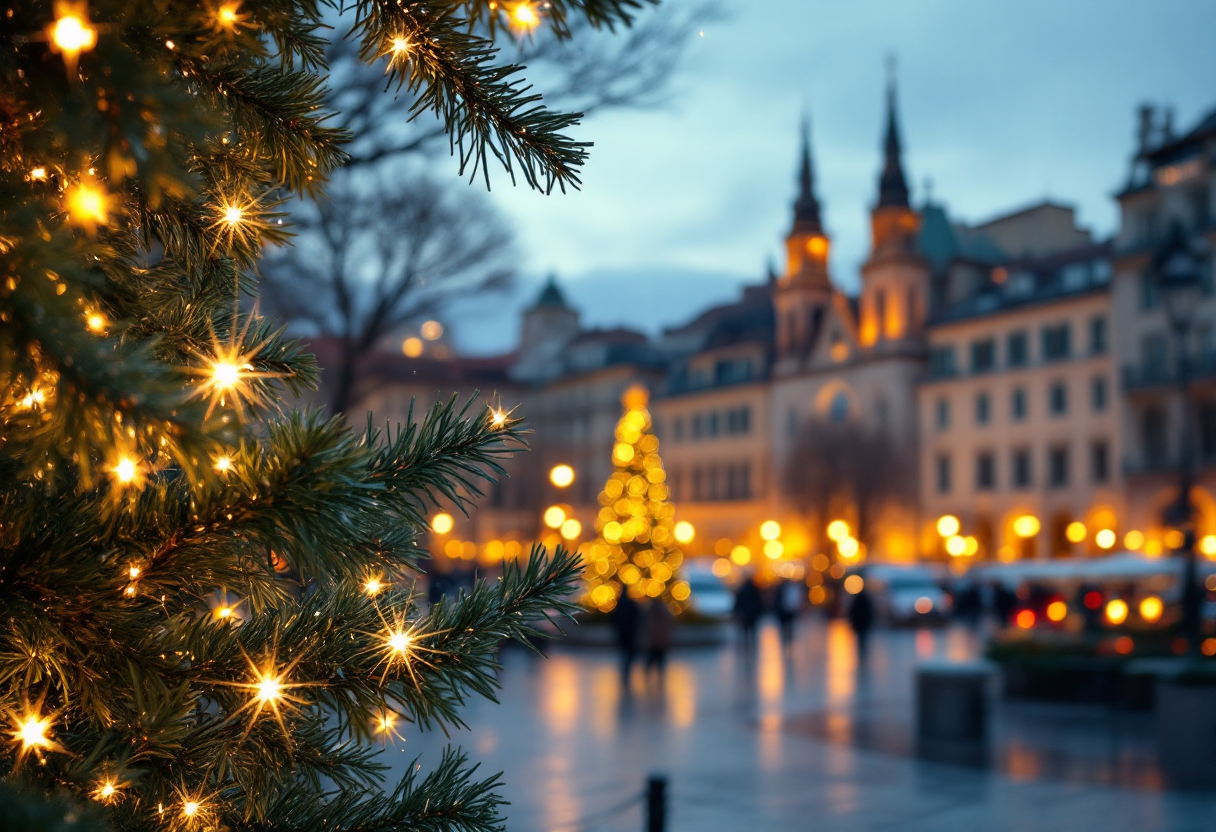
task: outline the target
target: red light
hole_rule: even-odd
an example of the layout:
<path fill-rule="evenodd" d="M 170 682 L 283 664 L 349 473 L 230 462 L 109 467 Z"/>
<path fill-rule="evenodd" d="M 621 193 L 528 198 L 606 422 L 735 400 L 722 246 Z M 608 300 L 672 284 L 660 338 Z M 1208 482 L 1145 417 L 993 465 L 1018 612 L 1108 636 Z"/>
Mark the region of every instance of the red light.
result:
<path fill-rule="evenodd" d="M 1179 637 L 1174 640 L 1171 645 L 1172 652 L 1178 655 L 1185 655 L 1188 651 L 1190 647 L 1188 640 L 1185 638 Z"/>
<path fill-rule="evenodd" d="M 1103 599 L 1100 592 L 1091 590 L 1084 595 L 1083 602 L 1087 608 L 1096 610 L 1102 606 Z"/>
<path fill-rule="evenodd" d="M 1025 608 L 1018 613 L 1015 620 L 1018 627 L 1025 629 L 1030 629 L 1035 625 L 1036 617 L 1034 611 Z"/>
<path fill-rule="evenodd" d="M 1129 636 L 1122 636 L 1114 641 L 1114 648 L 1116 652 L 1121 655 L 1126 655 L 1131 653 L 1134 648 L 1134 642 Z"/>

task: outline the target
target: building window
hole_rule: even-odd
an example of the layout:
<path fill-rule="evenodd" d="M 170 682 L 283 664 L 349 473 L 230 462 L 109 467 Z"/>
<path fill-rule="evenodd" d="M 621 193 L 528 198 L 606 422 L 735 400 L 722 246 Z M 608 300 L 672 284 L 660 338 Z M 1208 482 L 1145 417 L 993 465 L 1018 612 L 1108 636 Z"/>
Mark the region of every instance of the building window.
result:
<path fill-rule="evenodd" d="M 1150 465 L 1157 465 L 1165 462 L 1167 455 L 1167 423 L 1165 411 L 1157 407 L 1150 407 L 1144 411 L 1142 422 L 1142 435 L 1145 459 Z"/>
<path fill-rule="evenodd" d="M 976 460 L 976 490 L 991 490 L 995 488 L 995 460 L 993 454 L 989 452 L 982 452 L 977 455 Z"/>
<path fill-rule="evenodd" d="M 1041 332 L 1042 344 L 1042 356 L 1044 361 L 1053 361 L 1067 359 L 1070 354 L 1070 328 L 1068 323 L 1044 327 Z"/>
<path fill-rule="evenodd" d="M 991 338 L 971 342 L 971 370 L 975 373 L 987 372 L 995 369 L 995 341 Z"/>
<path fill-rule="evenodd" d="M 1067 385 L 1063 382 L 1054 382 L 1049 389 L 1049 410 L 1052 416 L 1061 416 L 1066 414 L 1067 410 Z"/>
<path fill-rule="evenodd" d="M 875 294 L 875 311 L 877 323 L 877 328 L 880 339 L 885 337 L 886 329 L 886 297 L 884 289 L 878 289 Z"/>
<path fill-rule="evenodd" d="M 787 413 L 786 426 L 787 434 L 790 439 L 796 439 L 800 431 L 800 419 L 798 411 L 794 408 L 790 408 Z"/>
<path fill-rule="evenodd" d="M 930 348 L 929 359 L 931 376 L 937 378 L 950 377 L 955 375 L 957 371 L 955 359 L 955 350 L 953 346 L 936 346 Z"/>
<path fill-rule="evenodd" d="M 845 422 L 848 418 L 849 414 L 849 404 L 847 394 L 842 391 L 835 393 L 829 405 L 829 417 L 832 422 L 839 423 Z"/>
<path fill-rule="evenodd" d="M 700 439 L 704 433 L 704 422 L 702 414 L 698 413 L 699 414 L 694 414 L 691 420 L 691 435 L 693 439 Z"/>
<path fill-rule="evenodd" d="M 1015 449 L 1012 456 L 1012 483 L 1015 488 L 1029 488 L 1032 483 L 1032 457 L 1029 449 Z"/>
<path fill-rule="evenodd" d="M 1188 194 L 1191 205 L 1195 228 L 1200 230 L 1205 229 L 1211 222 L 1211 197 L 1210 190 L 1205 186 L 1201 186 L 1192 189 Z"/>
<path fill-rule="evenodd" d="M 975 420 L 978 425 L 985 425 L 989 423 L 990 413 L 990 401 L 989 396 L 986 392 L 977 394 L 975 400 Z"/>
<path fill-rule="evenodd" d="M 1101 355 L 1106 353 L 1107 349 L 1107 322 L 1105 316 L 1098 316 L 1091 318 L 1089 330 L 1090 338 L 1090 353 L 1094 355 Z"/>
<path fill-rule="evenodd" d="M 1216 459 L 1216 404 L 1209 402 L 1200 405 L 1198 411 L 1199 452 L 1202 459 L 1209 461 Z"/>
<path fill-rule="evenodd" d="M 945 398 L 939 398 L 936 403 L 936 425 L 939 430 L 943 430 L 949 427 L 950 415 L 949 400 Z"/>
<path fill-rule="evenodd" d="M 1028 352 L 1028 340 L 1026 331 L 1018 331 L 1009 334 L 1007 341 L 1007 362 L 1009 367 L 1021 367 L 1026 365 L 1029 359 Z"/>
<path fill-rule="evenodd" d="M 750 432 L 750 408 L 745 406 L 743 407 L 731 409 L 727 411 L 727 434 L 746 434 Z"/>
<path fill-rule="evenodd" d="M 1105 376 L 1098 376 L 1093 378 L 1091 386 L 1091 399 L 1092 409 L 1096 412 L 1104 412 L 1107 406 L 1107 382 Z"/>
<path fill-rule="evenodd" d="M 1069 456 L 1067 446 L 1059 446 L 1049 449 L 1048 458 L 1048 469 L 1049 485 L 1054 488 L 1062 488 L 1068 486 L 1069 476 Z"/>
<path fill-rule="evenodd" d="M 719 435 L 720 431 L 720 419 L 718 411 L 712 411 L 706 416 L 707 426 L 707 432 L 710 437 L 715 437 Z"/>
<path fill-rule="evenodd" d="M 939 494 L 948 494 L 951 490 L 951 467 L 949 455 L 939 455 L 936 460 L 937 490 Z"/>
<path fill-rule="evenodd" d="M 692 481 L 691 496 L 694 501 L 699 501 L 705 499 L 704 486 L 704 474 L 701 467 L 697 466 L 692 469 Z"/>
<path fill-rule="evenodd" d="M 1168 342 L 1165 333 L 1158 332 L 1145 335 L 1141 343 L 1143 366 L 1143 370 L 1147 380 L 1167 380 L 1169 375 L 1169 357 Z"/>
<path fill-rule="evenodd" d="M 1025 388 L 1019 387 L 1013 390 L 1011 396 L 1011 416 L 1014 421 L 1021 421 L 1025 419 L 1027 412 L 1027 394 Z"/>
<path fill-rule="evenodd" d="M 1142 309 L 1148 310 L 1156 308 L 1160 302 L 1156 275 L 1150 270 L 1146 269 L 1139 274 L 1140 300 Z"/>
<path fill-rule="evenodd" d="M 1108 483 L 1110 477 L 1109 464 L 1109 446 L 1105 440 L 1099 440 L 1092 443 L 1091 448 L 1091 475 L 1093 483 Z"/>
<path fill-rule="evenodd" d="M 671 421 L 672 437 L 672 442 L 678 442 L 682 441 L 684 424 L 682 417 L 677 416 Z"/>

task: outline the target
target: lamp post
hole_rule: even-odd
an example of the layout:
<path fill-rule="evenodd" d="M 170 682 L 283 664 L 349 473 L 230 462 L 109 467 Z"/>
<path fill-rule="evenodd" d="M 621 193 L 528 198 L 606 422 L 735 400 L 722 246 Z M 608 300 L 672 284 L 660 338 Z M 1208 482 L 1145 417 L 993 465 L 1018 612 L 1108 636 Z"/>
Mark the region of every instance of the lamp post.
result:
<path fill-rule="evenodd" d="M 1182 597 L 1182 629 L 1192 652 L 1198 649 L 1201 628 L 1202 596 L 1198 583 L 1195 543 L 1194 511 L 1190 494 L 1194 476 L 1193 459 L 1194 455 L 1190 389 L 1191 383 L 1191 360 L 1189 338 L 1195 310 L 1202 298 L 1203 290 L 1198 261 L 1180 224 L 1175 222 L 1162 246 L 1156 253 L 1153 260 L 1156 281 L 1168 318 L 1174 341 L 1177 389 L 1181 400 L 1181 420 L 1179 437 L 1178 494 L 1175 503 L 1167 510 L 1166 523 L 1178 529 L 1183 534 L 1183 543 L 1176 553 L 1184 558 Z"/>

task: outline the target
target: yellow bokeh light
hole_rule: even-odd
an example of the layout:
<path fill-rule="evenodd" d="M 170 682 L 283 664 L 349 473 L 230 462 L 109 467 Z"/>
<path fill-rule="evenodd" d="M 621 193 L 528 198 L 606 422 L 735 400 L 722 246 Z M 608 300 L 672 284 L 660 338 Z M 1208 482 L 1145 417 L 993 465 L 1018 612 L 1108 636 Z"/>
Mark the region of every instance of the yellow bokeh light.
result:
<path fill-rule="evenodd" d="M 1062 621 L 1067 617 L 1068 609 L 1067 604 L 1059 599 L 1048 604 L 1046 611 L 1047 618 L 1052 621 L 1057 623 Z"/>
<path fill-rule="evenodd" d="M 1202 537 L 1198 542 L 1198 548 L 1201 554 L 1211 559 L 1216 557 L 1216 535 L 1209 534 Z"/>
<path fill-rule="evenodd" d="M 680 521 L 675 524 L 673 531 L 674 536 L 677 542 L 681 544 L 689 544 L 695 537 L 695 528 L 689 521 Z"/>
<path fill-rule="evenodd" d="M 431 521 L 431 526 L 432 530 L 441 535 L 445 535 L 451 532 L 454 526 L 454 521 L 452 516 L 445 512 L 440 512 L 433 517 Z"/>
<path fill-rule="evenodd" d="M 814 235 L 807 242 L 807 251 L 813 257 L 820 259 L 825 258 L 828 252 L 829 244 L 827 238 L 821 235 Z"/>
<path fill-rule="evenodd" d="M 552 484 L 559 488 L 564 488 L 570 486 L 575 480 L 575 471 L 569 464 L 560 464 L 555 466 L 551 469 L 549 477 Z"/>
<path fill-rule="evenodd" d="M 1087 534 L 1087 530 L 1083 522 L 1075 521 L 1068 524 L 1065 530 L 1065 535 L 1068 541 L 1072 543 L 1079 543 L 1085 540 Z"/>
<path fill-rule="evenodd" d="M 943 515 L 937 520 L 936 529 L 939 535 L 944 538 L 949 538 L 958 535 L 961 528 L 961 524 L 959 518 L 953 515 Z"/>
<path fill-rule="evenodd" d="M 977 538 L 973 536 L 964 536 L 965 547 L 964 554 L 968 556 L 974 556 L 978 551 L 979 546 Z"/>
<path fill-rule="evenodd" d="M 1041 526 L 1040 521 L 1033 515 L 1022 515 L 1015 520 L 1013 524 L 1013 529 L 1016 535 L 1022 538 L 1028 538 L 1033 537 L 1039 533 Z"/>
<path fill-rule="evenodd" d="M 728 576 L 732 569 L 730 560 L 726 558 L 718 558 L 714 560 L 711 569 L 712 573 L 719 578 L 724 578 Z"/>
<path fill-rule="evenodd" d="M 107 327 L 107 321 L 104 315 L 97 312 L 93 312 L 86 315 L 86 325 L 89 330 L 96 334 L 100 334 L 104 333 Z"/>
<path fill-rule="evenodd" d="M 767 520 L 761 524 L 759 532 L 762 539 L 766 541 L 773 541 L 780 537 L 781 533 L 781 526 L 776 520 Z"/>
<path fill-rule="evenodd" d="M 420 332 L 422 338 L 428 341 L 435 341 L 441 338 L 444 332 L 444 327 L 438 320 L 428 320 L 421 325 Z"/>
<path fill-rule="evenodd" d="M 635 451 L 631 444 L 622 442 L 615 445 L 613 451 L 614 460 L 620 465 L 627 465 L 632 461 L 635 455 Z"/>
<path fill-rule="evenodd" d="M 1137 551 L 1144 545 L 1145 539 L 1144 534 L 1137 530 L 1129 530 L 1124 537 L 1124 545 L 1126 549 L 1133 551 Z M 1216 544 L 1216 538 L 1214 538 L 1212 543 Z"/>
<path fill-rule="evenodd" d="M 559 529 L 565 521 L 567 517 L 565 510 L 561 506 L 553 505 L 546 509 L 544 513 L 543 518 L 545 525 L 553 529 Z"/>
<path fill-rule="evenodd" d="M 539 14 L 534 3 L 523 0 L 507 6 L 510 29 L 519 34 L 530 33 L 539 26 L 540 22 Z"/>
<path fill-rule="evenodd" d="M 1120 625 L 1125 621 L 1128 615 L 1128 605 L 1123 600 L 1115 598 L 1107 603 L 1105 609 L 1105 617 L 1112 625 Z"/>
<path fill-rule="evenodd" d="M 424 345 L 422 340 L 416 337 L 412 336 L 403 340 L 402 347 L 402 351 L 405 356 L 411 358 L 416 358 L 421 356 L 424 350 Z"/>
<path fill-rule="evenodd" d="M 35 749 L 50 749 L 54 744 L 48 735 L 51 719 L 43 718 L 31 714 L 19 723 L 16 736 L 21 742 L 23 752 Z"/>
<path fill-rule="evenodd" d="M 1185 535 L 1180 530 L 1174 529 L 1166 531 L 1163 539 L 1166 548 L 1173 550 L 1181 549 L 1185 544 Z"/>
<path fill-rule="evenodd" d="M 682 602 L 690 598 L 691 592 L 689 584 L 683 581 L 680 581 L 673 584 L 671 588 L 671 595 L 674 600 Z"/>
<path fill-rule="evenodd" d="M 226 455 L 223 455 L 216 458 L 214 462 L 214 470 L 219 473 L 224 473 L 228 471 L 232 468 L 232 461 L 230 457 Z"/>
<path fill-rule="evenodd" d="M 1102 549 L 1110 549 L 1115 546 L 1117 539 L 1116 533 L 1110 529 L 1102 529 L 1096 533 L 1094 539 L 1096 544 Z"/>
<path fill-rule="evenodd" d="M 838 542 L 850 536 L 850 530 L 847 522 L 841 519 L 837 519 L 830 522 L 827 527 L 827 535 L 833 542 Z"/>
<path fill-rule="evenodd" d="M 364 592 L 370 596 L 373 596 L 377 594 L 383 589 L 383 582 L 378 578 L 373 577 L 367 580 L 364 584 Z"/>
<path fill-rule="evenodd" d="M 92 231 L 99 225 L 106 225 L 109 217 L 111 198 L 107 191 L 96 185 L 81 182 L 68 188 L 64 195 L 70 222 Z"/>
<path fill-rule="evenodd" d="M 849 576 L 844 580 L 843 587 L 848 594 L 855 595 L 860 593 L 864 588 L 865 583 L 863 577 L 855 574 Z"/>
<path fill-rule="evenodd" d="M 730 552 L 730 560 L 737 565 L 742 566 L 747 565 L 751 560 L 751 551 L 747 546 L 741 545 L 736 545 Z"/>
<path fill-rule="evenodd" d="M 137 482 L 140 478 L 140 467 L 137 462 L 129 457 L 123 456 L 115 463 L 112 469 L 112 473 L 118 482 L 125 485 Z"/>
<path fill-rule="evenodd" d="M 578 538 L 582 532 L 582 524 L 577 519 L 571 518 L 567 518 L 560 526 L 560 533 L 563 538 L 567 540 L 573 540 Z"/>
<path fill-rule="evenodd" d="M 858 555 L 860 548 L 859 542 L 855 538 L 847 537 L 838 542 L 837 545 L 840 556 L 845 559 L 851 559 Z"/>
<path fill-rule="evenodd" d="M 765 542 L 763 549 L 765 556 L 774 560 L 778 559 L 784 554 L 784 546 L 780 541 L 774 540 L 770 540 Z"/>
<path fill-rule="evenodd" d="M 219 27 L 230 32 L 235 31 L 238 25 L 244 20 L 244 16 L 239 13 L 240 4 L 239 0 L 232 2 L 228 2 L 221 5 L 216 13 L 216 22 Z"/>
<path fill-rule="evenodd" d="M 967 544 L 965 539 L 957 535 L 953 535 L 945 540 L 945 548 L 948 554 L 953 557 L 960 557 L 966 553 Z"/>
<path fill-rule="evenodd" d="M 1161 599 L 1155 596 L 1148 596 L 1141 600 L 1138 609 L 1141 618 L 1148 623 L 1155 623 L 1162 617 L 1164 610 L 1164 605 Z"/>

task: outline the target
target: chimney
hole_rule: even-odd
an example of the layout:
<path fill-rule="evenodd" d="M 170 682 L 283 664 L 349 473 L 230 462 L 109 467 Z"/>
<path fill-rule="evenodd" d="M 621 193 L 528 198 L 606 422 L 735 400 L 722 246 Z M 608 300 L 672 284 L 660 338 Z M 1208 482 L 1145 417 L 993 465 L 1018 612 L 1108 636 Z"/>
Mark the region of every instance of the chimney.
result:
<path fill-rule="evenodd" d="M 1167 143 L 1173 140 L 1174 136 L 1173 132 L 1174 106 L 1168 106 L 1164 109 L 1162 131 L 1162 142 Z"/>

